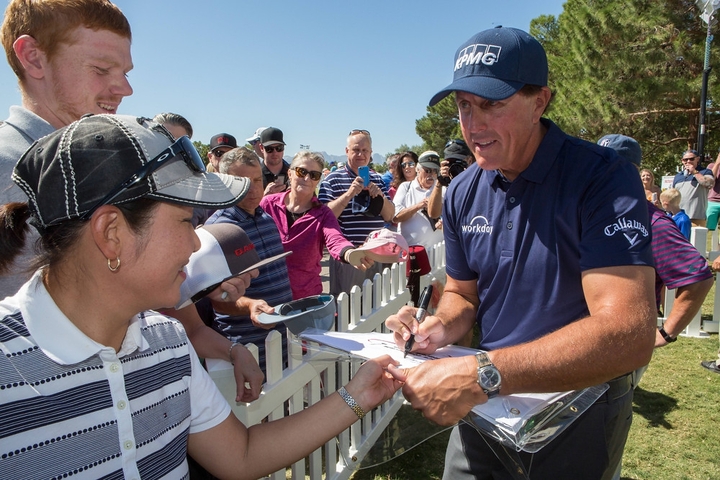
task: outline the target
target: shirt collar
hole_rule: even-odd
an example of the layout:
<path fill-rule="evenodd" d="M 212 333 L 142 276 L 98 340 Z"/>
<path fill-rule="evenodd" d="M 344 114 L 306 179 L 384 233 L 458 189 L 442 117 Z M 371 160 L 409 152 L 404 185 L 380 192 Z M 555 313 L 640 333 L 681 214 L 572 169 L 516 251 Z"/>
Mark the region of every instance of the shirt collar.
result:
<path fill-rule="evenodd" d="M 42 351 L 54 361 L 60 364 L 76 364 L 97 354 L 102 350 L 109 348 L 91 339 L 73 324 L 62 312 L 55 303 L 42 282 L 42 269 L 36 272 L 29 282 L 22 287 L 18 293 L 22 314 L 28 330 Z M 140 317 L 136 314 L 130 322 L 118 356 L 124 356 L 138 349 L 145 350 L 149 348 L 149 344 L 142 335 Z"/>
<path fill-rule="evenodd" d="M 42 118 L 33 112 L 20 106 L 10 106 L 9 118 L 4 122 L 13 126 L 28 136 L 32 135 L 32 142 L 55 131 L 55 128 Z"/>

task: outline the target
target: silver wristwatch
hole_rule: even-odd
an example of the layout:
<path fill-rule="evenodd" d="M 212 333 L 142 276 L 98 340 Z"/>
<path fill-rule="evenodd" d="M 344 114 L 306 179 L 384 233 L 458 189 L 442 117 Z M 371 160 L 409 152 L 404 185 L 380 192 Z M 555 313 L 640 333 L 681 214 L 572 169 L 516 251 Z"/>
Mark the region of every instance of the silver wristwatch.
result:
<path fill-rule="evenodd" d="M 485 394 L 490 398 L 492 398 L 498 395 L 502 384 L 502 379 L 499 371 L 490 360 L 486 352 L 480 351 L 475 356 L 478 363 L 477 374 L 477 382 Z"/>

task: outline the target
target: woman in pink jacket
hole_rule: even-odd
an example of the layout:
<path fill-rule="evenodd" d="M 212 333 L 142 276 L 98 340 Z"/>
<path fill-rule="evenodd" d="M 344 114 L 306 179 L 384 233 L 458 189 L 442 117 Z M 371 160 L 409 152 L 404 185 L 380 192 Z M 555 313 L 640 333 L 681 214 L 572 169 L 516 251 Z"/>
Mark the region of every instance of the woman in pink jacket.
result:
<path fill-rule="evenodd" d="M 324 166 L 323 158 L 320 154 L 308 151 L 300 151 L 292 160 L 289 171 L 290 186 L 287 191 L 265 196 L 260 203 L 261 208 L 276 221 L 284 249 L 293 253 L 286 258 L 293 298 L 298 299 L 322 293 L 321 270 L 321 262 L 324 246 L 335 259 L 351 263 L 358 269 L 364 270 L 373 264 L 373 260 L 353 248 L 353 244 L 342 235 L 338 222 L 330 208 L 319 202 L 315 194 Z"/>

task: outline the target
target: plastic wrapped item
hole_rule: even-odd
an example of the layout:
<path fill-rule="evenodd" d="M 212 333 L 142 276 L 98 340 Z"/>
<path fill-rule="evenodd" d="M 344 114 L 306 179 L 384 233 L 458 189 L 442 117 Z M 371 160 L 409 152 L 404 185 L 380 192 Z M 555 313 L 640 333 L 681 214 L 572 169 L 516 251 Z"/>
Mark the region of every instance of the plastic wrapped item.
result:
<path fill-rule="evenodd" d="M 263 324 L 273 324 L 281 322 L 285 323 L 287 327 L 293 334 L 298 335 L 308 329 L 317 330 L 325 332 L 333 328 L 336 311 L 334 296 L 330 295 L 317 295 L 295 300 L 279 305 L 275 307 L 275 312 L 271 314 L 264 313 L 258 314 L 258 321 Z"/>
<path fill-rule="evenodd" d="M 474 407 L 464 420 L 480 433 L 496 440 L 513 449 L 530 453 L 537 452 L 577 419 L 610 387 L 605 383 L 599 385 L 569 392 L 545 394 L 518 394 L 496 397 L 481 405 Z"/>

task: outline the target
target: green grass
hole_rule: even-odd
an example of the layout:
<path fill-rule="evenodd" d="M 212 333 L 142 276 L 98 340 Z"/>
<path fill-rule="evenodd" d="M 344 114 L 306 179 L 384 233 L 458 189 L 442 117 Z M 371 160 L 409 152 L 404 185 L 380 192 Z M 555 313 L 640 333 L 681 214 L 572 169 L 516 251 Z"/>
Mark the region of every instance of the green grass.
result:
<path fill-rule="evenodd" d="M 677 342 L 655 351 L 649 367 L 636 391 L 633 405 L 634 417 L 624 456 L 622 478 L 639 480 L 674 479 L 720 479 L 720 375 L 708 371 L 700 366 L 701 360 L 716 359 L 718 348 L 718 336 L 713 334 L 708 338 L 697 339 L 680 337 Z M 434 437 L 388 462 L 371 468 L 362 468 L 353 475 L 352 480 L 366 480 L 441 479 L 446 447 L 449 431 Z M 421 437 L 423 431 L 429 435 L 437 430 L 419 414 L 404 406 L 391 430 L 389 451 L 398 450 L 419 440 L 409 438 L 410 434 Z M 702 308 L 703 318 L 712 318 L 714 291 L 714 285 Z M 362 464 L 377 463 L 377 456 L 371 453 Z M 388 449 L 387 443 L 380 440 L 373 449 Z"/>

